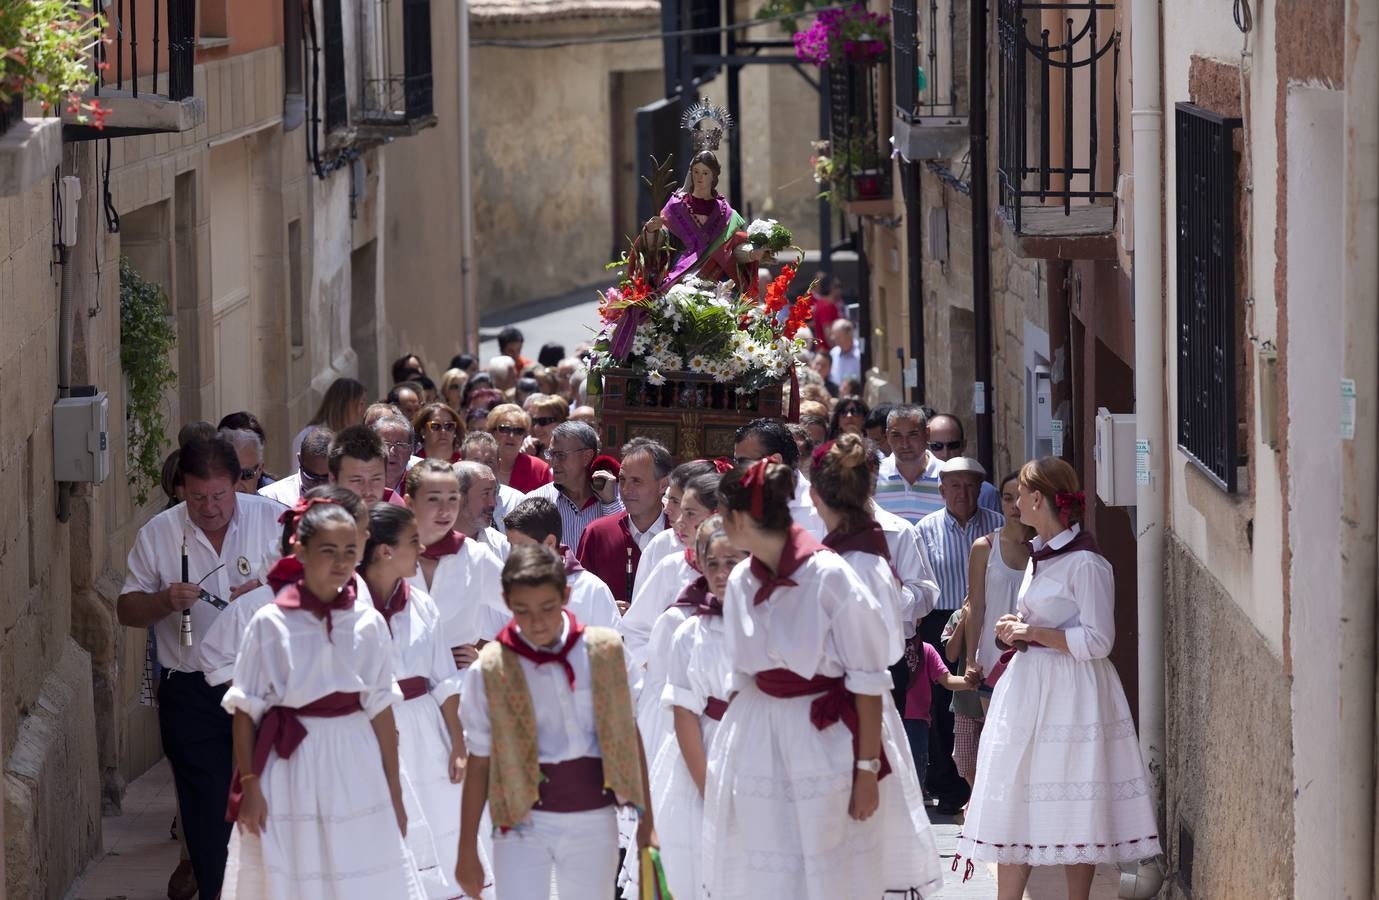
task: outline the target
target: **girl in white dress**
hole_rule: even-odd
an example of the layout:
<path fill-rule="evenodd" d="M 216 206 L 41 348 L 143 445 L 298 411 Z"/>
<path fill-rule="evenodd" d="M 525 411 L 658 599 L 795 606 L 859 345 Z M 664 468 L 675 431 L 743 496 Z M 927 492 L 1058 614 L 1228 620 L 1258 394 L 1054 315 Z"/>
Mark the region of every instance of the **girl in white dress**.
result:
<path fill-rule="evenodd" d="M 424 548 L 415 574 L 408 579 L 412 585 L 428 593 L 440 611 L 443 637 L 458 667 L 463 670 L 477 657 L 477 643 L 493 639 L 508 619 L 507 611 L 501 607 L 500 576 L 502 563 L 487 546 L 453 529 L 459 515 L 461 499 L 459 479 L 449 464 L 439 460 L 423 460 L 409 470 L 404 480 L 406 505 L 415 513 L 420 540 Z"/>
<path fill-rule="evenodd" d="M 392 673 L 388 627 L 376 610 L 356 603 L 353 575 L 359 551 L 355 523 L 340 505 L 318 500 L 298 520 L 295 554 L 304 567 L 300 578 L 286 585 L 250 622 L 223 705 L 233 716 L 234 753 L 238 772 L 230 810 L 238 825 L 231 837 L 222 900 L 421 900 L 420 886 L 404 840 L 407 824 L 399 775 L 396 725 L 391 708 L 401 697 Z"/>
<path fill-rule="evenodd" d="M 701 834 L 708 751 L 732 696 L 728 684 L 730 673 L 721 603 L 731 570 L 748 555 L 729 541 L 718 516 L 713 516 L 700 525 L 696 542 L 696 556 L 703 572 L 700 604 L 675 631 L 668 656 L 666 684 L 661 702 L 672 710 L 673 734 L 662 743 L 651 767 L 652 800 L 661 841 L 661 854 L 672 895 L 690 900 L 698 895 L 700 884 Z"/>
<path fill-rule="evenodd" d="M 409 820 L 408 843 L 428 900 L 447 900 L 461 894 L 453 879 L 459 835 L 459 810 L 466 754 L 459 714 L 461 675 L 441 634 L 439 611 L 429 595 L 405 581 L 415 571 L 421 550 L 414 514 L 404 507 L 379 502 L 369 510 L 369 535 L 360 569 L 392 636 L 392 665 L 405 701 L 396 707 L 402 777 L 408 790 L 404 794 Z"/>
<path fill-rule="evenodd" d="M 1033 865 L 1064 865 L 1070 900 L 1087 900 L 1096 864 L 1151 858 L 1160 852 L 1156 822 L 1134 725 L 1119 677 L 1107 658 L 1114 641 L 1114 581 L 1111 566 L 1097 551 L 1094 539 L 1080 527 L 1085 502 L 1074 469 L 1061 459 L 1048 457 L 1025 464 L 1019 474 L 1018 501 L 1020 518 L 1037 532 L 1015 615 L 1002 616 L 996 627 L 997 640 L 1018 650 L 996 686 L 987 716 L 978 758 L 975 786 L 957 848 L 970 874 L 973 860 L 998 863 L 999 900 L 1021 898 Z"/>
<path fill-rule="evenodd" d="M 792 522 L 788 504 L 794 493 L 792 471 L 764 460 L 723 475 L 719 490 L 720 510 L 728 540 L 752 554 L 731 574 L 724 600 L 724 629 L 734 695 L 710 750 L 704 807 L 703 898 L 782 897 L 804 900 L 878 900 L 889 895 L 933 897 L 942 886 L 939 861 L 913 768 L 908 765 L 902 724 L 882 699 L 889 690 L 890 613 L 883 600 L 870 594 L 846 562 Z"/>

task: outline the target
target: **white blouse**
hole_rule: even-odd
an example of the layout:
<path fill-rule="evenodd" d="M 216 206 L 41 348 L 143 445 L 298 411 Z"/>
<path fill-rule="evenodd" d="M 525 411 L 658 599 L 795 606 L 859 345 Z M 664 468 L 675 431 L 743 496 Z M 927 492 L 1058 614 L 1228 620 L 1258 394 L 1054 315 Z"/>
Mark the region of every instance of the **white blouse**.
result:
<path fill-rule="evenodd" d="M 438 705 L 460 692 L 461 673 L 456 666 L 450 647 L 443 638 L 440 612 L 432 598 L 421 589 L 409 584 L 409 594 L 405 608 L 384 622 L 391 625 L 392 666 L 396 679 L 418 676 L 425 678 L 430 686 L 430 694 Z"/>
<path fill-rule="evenodd" d="M 635 593 L 631 604 L 618 623 L 618 629 L 622 634 L 628 650 L 634 658 L 641 660 L 657 618 L 674 603 L 685 586 L 693 582 L 700 574 L 685 560 L 683 551 L 667 556 L 658 563 L 640 590 Z"/>
<path fill-rule="evenodd" d="M 728 653 L 734 671 L 730 685 L 735 691 L 758 672 L 783 667 L 807 679 L 815 676 L 844 677 L 847 689 L 856 694 L 879 695 L 891 689 L 888 614 L 882 600 L 868 592 L 846 561 L 833 552 L 823 551 L 812 554 L 790 577 L 797 586 L 780 586 L 759 606 L 753 599 L 762 582 L 752 573 L 750 558 L 739 563 L 732 572 L 724 600 L 724 620 Z"/>
<path fill-rule="evenodd" d="M 672 527 L 667 527 L 652 538 L 643 549 L 637 567 L 634 582 L 633 597 L 635 598 L 658 564 L 667 557 L 673 554 L 683 554 L 684 547 Z"/>
<path fill-rule="evenodd" d="M 710 698 L 730 700 L 730 665 L 723 616 L 690 615 L 674 632 L 667 664 L 667 681 L 661 697 L 664 706 L 677 706 L 702 716 Z"/>
<path fill-rule="evenodd" d="M 477 540 L 466 538 L 457 553 L 446 555 L 439 560 L 429 587 L 420 568 L 408 583 L 430 595 L 438 608 L 441 616 L 443 640 L 452 647 L 493 639 L 510 618 L 501 593 L 501 563 L 493 552 Z"/>
<path fill-rule="evenodd" d="M 873 503 L 871 510 L 877 523 L 882 528 L 893 565 L 903 584 L 910 592 L 912 603 L 906 610 L 902 623 L 906 638 L 913 637 L 917 622 L 934 609 L 940 594 L 938 582 L 925 554 L 920 551 L 918 533 L 909 522 Z"/>
<path fill-rule="evenodd" d="M 390 634 L 381 615 L 370 607 L 356 606 L 331 612 L 332 629 L 328 640 L 326 621 L 303 609 L 285 610 L 271 602 L 254 613 L 234 667 L 233 684 L 222 699 L 222 707 L 231 714 L 242 710 L 257 724 L 268 709 L 277 706 L 300 708 L 335 692 L 359 692 L 362 710 L 371 719 L 403 698 L 392 673 Z"/>
<path fill-rule="evenodd" d="M 1064 630 L 1069 652 L 1074 658 L 1083 661 L 1108 657 L 1114 643 L 1114 574 L 1110 564 L 1102 555 L 1086 550 L 1075 550 L 1039 562 L 1036 575 L 1034 559 L 1027 566 L 1018 601 L 1019 614 L 1027 624 Z M 1055 549 L 1065 546 L 1081 531 L 1076 524 L 1050 540 L 1047 545 Z M 1046 545 L 1037 536 L 1032 543 L 1037 553 Z"/>
<path fill-rule="evenodd" d="M 539 666 L 524 657 L 519 659 L 531 698 L 537 726 L 539 763 L 556 763 L 587 757 L 601 757 L 594 716 L 588 647 L 581 638 L 571 650 L 567 659 L 575 674 L 575 686 L 572 691 L 564 666 L 555 661 Z M 488 701 L 481 668 L 474 664 L 463 675 L 461 717 L 466 745 L 472 755 L 487 757 L 492 754 L 492 735 Z M 567 618 L 559 642 L 561 647 L 568 637 L 569 622 Z M 630 662 L 624 650 L 624 662 L 630 672 Z M 629 680 L 629 703 L 632 689 Z"/>
<path fill-rule="evenodd" d="M 869 596 L 879 599 L 886 616 L 889 658 L 892 664 L 900 660 L 904 653 L 904 643 L 906 639 L 902 625 L 906 608 L 913 608 L 913 599 L 906 591 L 902 598 L 902 590 L 888 561 L 877 555 L 859 550 L 851 550 L 841 554 L 863 584 Z"/>
<path fill-rule="evenodd" d="M 581 624 L 606 627 L 616 629 L 621 617 L 616 603 L 609 588 L 598 576 L 587 570 L 581 570 L 569 579 L 570 595 L 568 607 Z"/>

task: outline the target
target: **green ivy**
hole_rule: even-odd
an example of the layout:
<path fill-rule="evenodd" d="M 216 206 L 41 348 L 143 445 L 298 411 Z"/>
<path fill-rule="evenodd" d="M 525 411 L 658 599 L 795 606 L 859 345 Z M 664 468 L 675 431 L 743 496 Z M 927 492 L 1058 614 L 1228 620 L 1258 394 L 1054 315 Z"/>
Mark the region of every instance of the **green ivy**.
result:
<path fill-rule="evenodd" d="M 176 383 L 176 374 L 169 359 L 169 353 L 176 344 L 176 330 L 169 312 L 166 294 L 160 285 L 145 281 L 123 256 L 120 263 L 120 362 L 127 381 L 126 416 L 130 481 L 140 506 L 147 500 L 152 486 L 160 483 L 167 423 L 162 408 L 165 391 Z"/>

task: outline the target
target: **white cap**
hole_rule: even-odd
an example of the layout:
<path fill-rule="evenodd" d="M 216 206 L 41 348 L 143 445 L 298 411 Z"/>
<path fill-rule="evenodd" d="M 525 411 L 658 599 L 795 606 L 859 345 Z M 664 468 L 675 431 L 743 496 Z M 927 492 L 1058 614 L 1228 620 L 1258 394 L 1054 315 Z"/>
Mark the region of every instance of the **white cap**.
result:
<path fill-rule="evenodd" d="M 988 475 L 981 463 L 972 457 L 956 457 L 942 463 L 939 473 L 941 478 L 945 475 L 957 473 L 972 473 L 983 479 Z"/>

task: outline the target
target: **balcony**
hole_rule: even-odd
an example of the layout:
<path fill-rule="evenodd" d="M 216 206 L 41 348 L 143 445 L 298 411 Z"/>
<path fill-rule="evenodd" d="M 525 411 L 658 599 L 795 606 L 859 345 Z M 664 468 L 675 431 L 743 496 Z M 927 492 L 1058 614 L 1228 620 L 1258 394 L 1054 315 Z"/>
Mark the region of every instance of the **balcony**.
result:
<path fill-rule="evenodd" d="M 103 129 L 77 122 L 75 114 L 63 113 L 64 139 L 83 140 L 190 131 L 205 122 L 205 99 L 193 96 L 193 72 L 196 43 L 196 0 L 92 0 L 92 9 L 101 20 L 105 43 L 99 46 L 92 60 L 98 79 L 90 94 L 108 111 Z"/>
<path fill-rule="evenodd" d="M 384 138 L 414 134 L 437 123 L 433 102 L 430 0 L 376 0 L 373 4 L 376 27 L 370 53 L 365 62 L 368 68 L 357 129 L 360 136 Z"/>
<path fill-rule="evenodd" d="M 893 214 L 892 189 L 892 167 L 888 153 L 883 150 L 878 126 L 879 112 L 878 92 L 879 68 L 876 64 L 836 61 L 825 68 L 828 93 L 831 151 L 840 185 L 835 191 L 849 214 L 863 216 L 887 216 Z"/>
<path fill-rule="evenodd" d="M 953 159 L 964 155 L 969 140 L 967 82 L 967 10 L 962 0 L 895 0 L 892 7 L 894 98 L 893 134 L 895 146 L 907 160 Z"/>
<path fill-rule="evenodd" d="M 51 174 L 61 161 L 61 122 L 56 118 L 24 118 L 24 98 L 16 92 L 9 101 L 0 105 L 0 197 L 20 196 Z"/>
<path fill-rule="evenodd" d="M 1086 0 L 1079 2 L 1045 2 L 1041 0 L 998 0 L 999 82 L 998 164 L 999 212 L 1015 251 L 1024 257 L 1104 258 L 1115 255 L 1113 232 L 1116 215 L 1115 183 L 1119 173 L 1119 32 L 1114 28 L 1115 3 Z"/>

